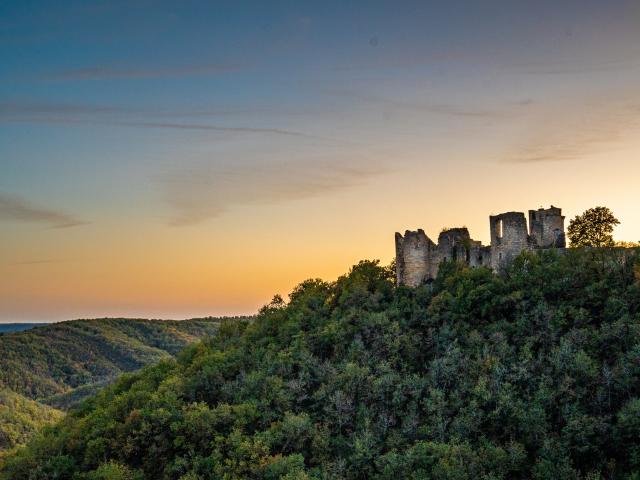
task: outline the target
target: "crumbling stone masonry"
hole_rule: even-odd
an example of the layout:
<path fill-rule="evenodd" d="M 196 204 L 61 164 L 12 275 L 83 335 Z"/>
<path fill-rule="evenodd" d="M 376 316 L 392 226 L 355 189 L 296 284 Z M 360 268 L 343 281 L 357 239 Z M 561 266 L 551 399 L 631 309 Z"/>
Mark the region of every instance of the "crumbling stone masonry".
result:
<path fill-rule="evenodd" d="M 497 271 L 507 265 L 524 250 L 529 250 L 565 247 L 564 217 L 560 208 L 552 206 L 548 209 L 529 210 L 529 226 L 523 212 L 509 212 L 489 217 L 491 246 L 483 246 L 480 241 L 472 240 L 467 228 L 456 228 L 443 230 L 439 235 L 437 244 L 430 239 L 422 229 L 415 231 L 406 231 L 404 236 L 399 233 L 395 233 L 396 255 L 396 272 L 398 285 L 416 286 L 435 277 L 440 264 L 445 261 L 458 261 L 474 267 L 485 266 Z"/>

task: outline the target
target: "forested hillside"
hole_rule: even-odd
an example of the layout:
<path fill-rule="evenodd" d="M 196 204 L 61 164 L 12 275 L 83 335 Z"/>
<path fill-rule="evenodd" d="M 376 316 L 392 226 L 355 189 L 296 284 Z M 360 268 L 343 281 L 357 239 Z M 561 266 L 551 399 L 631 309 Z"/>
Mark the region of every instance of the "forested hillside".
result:
<path fill-rule="evenodd" d="M 219 320 L 214 318 L 177 321 L 118 319 L 77 320 L 36 327 L 26 331 L 0 334 L 0 451 L 22 443 L 43 425 L 61 417 L 63 412 L 49 408 L 65 409 L 99 389 L 122 373 L 132 371 L 170 357 L 188 344 L 215 332 Z"/>
<path fill-rule="evenodd" d="M 35 328 L 27 331 L 11 333 L 0 336 L 0 357 L 3 367 L 0 371 L 0 386 L 21 394 L 29 398 L 56 403 L 56 395 L 68 393 L 76 388 L 112 379 L 123 372 L 137 369 L 173 355 L 186 345 L 205 335 L 213 333 L 217 325 L 217 319 L 206 320 L 170 321 L 127 319 L 95 319 L 63 322 Z"/>
<path fill-rule="evenodd" d="M 61 419 L 64 415 L 61 411 L 40 403 L 8 390 L 0 390 L 0 457 L 4 451 L 25 443 L 44 425 L 48 425 Z"/>
<path fill-rule="evenodd" d="M 554 251 L 522 254 L 503 275 L 447 263 L 434 282 L 414 289 L 394 286 L 390 270 L 363 261 L 333 284 L 310 279 L 292 291 L 288 305 L 277 297 L 252 321 L 224 321 L 215 336 L 185 349 L 177 358 L 123 377 L 81 406 L 6 463 L 0 474 L 2 479 L 284 479 L 624 479 L 640 479 L 640 266 L 637 255 L 611 250 L 586 250 L 557 255 Z"/>

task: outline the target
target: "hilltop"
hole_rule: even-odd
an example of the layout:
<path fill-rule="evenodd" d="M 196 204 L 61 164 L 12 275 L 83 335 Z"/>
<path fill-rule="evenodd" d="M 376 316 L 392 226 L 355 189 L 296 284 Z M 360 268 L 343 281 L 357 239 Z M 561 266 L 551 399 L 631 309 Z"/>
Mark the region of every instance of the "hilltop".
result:
<path fill-rule="evenodd" d="M 524 252 L 500 275 L 486 268 L 469 268 L 458 262 L 443 262 L 434 281 L 417 287 L 395 286 L 392 269 L 363 261 L 335 282 L 307 280 L 294 289 L 287 304 L 278 296 L 252 320 L 223 321 L 214 336 L 186 348 L 176 358 L 125 376 L 87 401 L 4 464 L 0 479 L 248 479 L 571 479 L 637 479 L 640 474 L 640 261 L 637 253 L 604 250 Z"/>

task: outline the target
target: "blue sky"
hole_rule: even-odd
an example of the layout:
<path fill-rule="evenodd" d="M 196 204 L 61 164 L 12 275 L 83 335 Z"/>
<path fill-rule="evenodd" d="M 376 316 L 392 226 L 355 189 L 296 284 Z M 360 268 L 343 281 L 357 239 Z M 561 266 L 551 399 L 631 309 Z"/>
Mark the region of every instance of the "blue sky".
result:
<path fill-rule="evenodd" d="M 57 320 L 70 317 L 105 315 L 179 316 L 252 312 L 274 293 L 283 293 L 308 276 L 334 277 L 363 257 L 391 260 L 393 231 L 422 227 L 435 234 L 443 225 L 467 224 L 476 238 L 486 240 L 488 214 L 555 203 L 570 217 L 598 203 L 610 206 L 623 222 L 616 233 L 621 240 L 640 240 L 640 217 L 633 206 L 637 202 L 640 102 L 640 5 L 634 1 L 338 2 L 168 2 L 136 1 L 67 2 L 6 1 L 0 4 L 0 223 L 3 241 L 0 269 L 5 287 L 0 295 L 0 321 Z M 160 285 L 157 279 L 172 276 L 177 280 Z M 211 272 L 225 272 L 222 280 Z"/>

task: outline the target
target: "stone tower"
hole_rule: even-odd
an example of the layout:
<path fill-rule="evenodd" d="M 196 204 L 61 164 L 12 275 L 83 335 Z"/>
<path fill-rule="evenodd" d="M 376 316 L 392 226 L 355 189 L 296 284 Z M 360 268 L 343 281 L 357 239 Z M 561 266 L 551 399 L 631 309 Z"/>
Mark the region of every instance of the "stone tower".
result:
<path fill-rule="evenodd" d="M 532 245 L 530 241 L 525 217 L 523 212 L 509 212 L 494 216 L 490 216 L 491 259 L 491 267 L 496 271 L 502 268 L 510 262 L 524 250 L 528 250 L 532 249 Z"/>
<path fill-rule="evenodd" d="M 430 276 L 432 241 L 428 238 L 423 230 L 420 229 L 416 231 L 406 231 L 404 237 L 399 233 L 395 233 L 396 253 L 396 274 L 398 284 L 402 284 L 414 287 L 419 285 Z"/>
<path fill-rule="evenodd" d="M 561 209 L 553 206 L 548 209 L 529 210 L 529 214 L 530 236 L 538 248 L 564 248 L 566 245 L 564 230 L 564 221 L 565 217 L 561 215 Z"/>
<path fill-rule="evenodd" d="M 455 260 L 468 261 L 470 252 L 469 248 L 471 239 L 467 228 L 462 227 L 443 230 L 439 235 L 437 245 L 440 256 L 439 261 Z"/>

